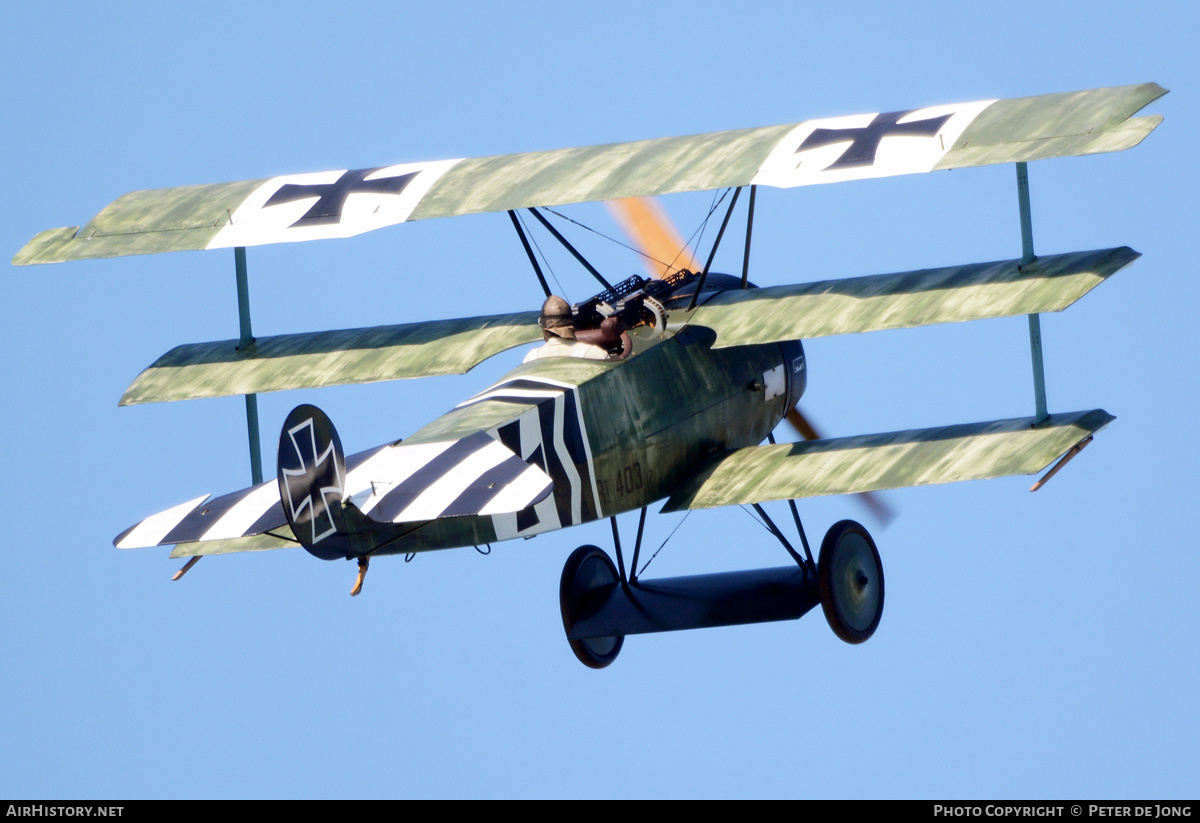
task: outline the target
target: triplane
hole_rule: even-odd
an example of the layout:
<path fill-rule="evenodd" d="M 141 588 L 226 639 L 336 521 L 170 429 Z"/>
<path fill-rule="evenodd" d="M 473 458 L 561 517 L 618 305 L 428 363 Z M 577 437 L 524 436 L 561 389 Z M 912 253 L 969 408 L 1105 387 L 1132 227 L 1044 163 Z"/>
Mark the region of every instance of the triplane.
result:
<path fill-rule="evenodd" d="M 610 518 L 616 561 L 597 546 L 582 546 L 568 557 L 559 586 L 562 618 L 571 649 L 584 664 L 599 669 L 616 659 L 626 635 L 798 618 L 820 603 L 835 634 L 851 644 L 867 640 L 881 621 L 885 581 L 876 543 L 863 525 L 847 519 L 829 528 L 815 561 L 794 500 L 799 498 L 1032 473 L 1058 461 L 1039 486 L 1114 418 L 1102 410 L 1050 414 L 1046 409 L 1038 314 L 1062 310 L 1139 256 L 1129 248 L 1034 256 L 1026 165 L 1030 160 L 1123 150 L 1142 141 L 1163 118 L 1132 116 L 1166 90 L 1142 85 L 808 121 L 798 124 L 567 150 L 284 176 L 254 181 L 137 192 L 116 199 L 85 226 L 42 231 L 13 258 L 16 265 L 194 249 L 234 248 L 241 315 L 241 339 L 179 346 L 149 366 L 126 391 L 121 405 L 242 394 L 246 399 L 254 486 L 219 498 L 199 497 L 137 523 L 113 541 L 120 548 L 174 545 L 173 557 L 190 558 L 176 579 L 203 555 L 301 545 L 317 558 L 358 560 L 357 595 L 372 556 L 484 545 Z M 400 222 L 480 212 L 507 212 L 547 300 L 540 311 L 255 339 L 249 320 L 245 246 L 349 236 Z M 756 185 L 795 186 L 1009 162 L 1016 163 L 1023 246 L 1021 259 L 793 285 L 757 287 L 748 279 Z M 1032 417 L 842 438 L 819 438 L 795 406 L 806 389 L 805 338 L 1028 314 L 1036 401 Z M 314 405 L 297 406 L 282 423 L 275 479 L 262 479 L 256 393 L 465 372 L 496 353 L 541 340 L 520 366 L 407 438 L 346 457 L 333 423 Z M 792 559 L 782 567 L 644 581 L 636 573 L 648 507 L 664 499 L 667 512 L 738 504 L 754 506 Z M 566 241 L 539 208 L 586 201 L 610 201 L 655 270 L 612 284 Z M 707 261 L 701 266 L 643 196 L 717 189 L 734 190 Z M 525 209 L 599 281 L 600 293 L 573 306 L 551 294 L 519 212 Z M 709 271 L 744 186 L 750 191 L 741 276 Z M 800 541 L 796 550 L 759 504 L 787 499 Z M 640 512 L 631 562 L 626 564 L 615 516 Z M 776 444 L 771 433 L 786 418 L 802 432 L 802 442 Z"/>

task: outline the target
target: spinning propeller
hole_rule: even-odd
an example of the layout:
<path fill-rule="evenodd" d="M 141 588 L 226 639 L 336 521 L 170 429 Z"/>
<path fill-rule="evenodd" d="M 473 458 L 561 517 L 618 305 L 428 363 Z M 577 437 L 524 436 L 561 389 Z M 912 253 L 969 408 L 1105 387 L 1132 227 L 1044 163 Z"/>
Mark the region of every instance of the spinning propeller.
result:
<path fill-rule="evenodd" d="M 643 263 L 652 278 L 661 279 L 667 275 L 680 270 L 699 271 L 700 265 L 670 219 L 655 199 L 648 198 L 628 198 L 604 202 L 610 214 L 637 248 L 643 254 Z"/>
<path fill-rule="evenodd" d="M 659 280 L 670 273 L 684 269 L 697 272 L 701 268 L 693 253 L 657 201 L 651 198 L 627 198 L 604 202 L 611 215 L 642 255 L 644 264 L 651 277 Z M 874 493 L 866 492 L 855 495 L 882 526 L 886 527 L 896 516 L 895 512 Z M 804 440 L 819 440 L 821 436 L 797 405 L 786 413 L 786 420 Z"/>
<path fill-rule="evenodd" d="M 896 513 L 877 494 L 869 492 L 862 492 L 854 496 L 868 509 L 882 527 L 889 525 L 896 518 Z M 786 420 L 804 440 L 818 440 L 823 438 L 799 409 L 798 405 L 786 413 Z"/>

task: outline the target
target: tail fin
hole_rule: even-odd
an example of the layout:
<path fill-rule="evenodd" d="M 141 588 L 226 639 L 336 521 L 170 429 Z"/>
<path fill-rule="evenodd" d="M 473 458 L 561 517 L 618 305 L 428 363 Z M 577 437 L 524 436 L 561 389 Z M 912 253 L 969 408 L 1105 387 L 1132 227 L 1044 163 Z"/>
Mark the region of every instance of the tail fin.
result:
<path fill-rule="evenodd" d="M 280 497 L 285 517 L 295 536 L 308 552 L 319 558 L 327 560 L 343 558 L 352 554 L 346 534 L 343 505 L 346 485 L 345 457 L 340 439 L 331 421 L 318 407 L 302 404 L 291 411 L 285 420 L 279 440 L 277 477 Z"/>

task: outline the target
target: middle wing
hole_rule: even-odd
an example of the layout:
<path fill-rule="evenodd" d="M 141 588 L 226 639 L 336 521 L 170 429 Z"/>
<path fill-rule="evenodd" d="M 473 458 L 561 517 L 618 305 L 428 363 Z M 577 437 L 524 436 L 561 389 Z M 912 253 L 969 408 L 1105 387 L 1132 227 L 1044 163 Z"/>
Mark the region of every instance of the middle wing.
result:
<path fill-rule="evenodd" d="M 1125 246 L 1113 249 L 1044 256 L 1025 266 L 1013 260 L 755 289 L 723 291 L 697 308 L 688 323 L 712 328 L 718 334 L 713 348 L 763 343 L 1063 310 L 1104 280 L 1136 260 L 1141 254 Z"/>
<path fill-rule="evenodd" d="M 120 405 L 170 401 L 463 373 L 489 357 L 516 346 L 542 339 L 536 312 L 519 313 L 326 332 L 293 334 L 259 338 L 239 351 L 236 340 L 182 345 L 168 352 L 140 374 L 121 397 Z"/>
<path fill-rule="evenodd" d="M 715 348 L 1062 310 L 1141 255 L 1127 247 L 1045 256 L 1023 267 L 1018 260 L 1004 261 L 719 293 L 696 309 L 686 322 L 716 331 Z M 461 373 L 501 351 L 542 338 L 535 311 L 512 314 L 260 338 L 240 351 L 235 340 L 179 346 L 161 357 L 136 378 L 119 402 L 126 405 Z"/>

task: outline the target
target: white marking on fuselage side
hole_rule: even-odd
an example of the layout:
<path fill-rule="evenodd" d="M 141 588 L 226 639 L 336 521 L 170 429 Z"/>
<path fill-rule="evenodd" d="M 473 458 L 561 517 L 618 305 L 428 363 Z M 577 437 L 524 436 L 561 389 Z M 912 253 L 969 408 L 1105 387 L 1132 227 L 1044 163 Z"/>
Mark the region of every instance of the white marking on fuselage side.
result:
<path fill-rule="evenodd" d="M 578 389 L 576 384 L 534 374 L 528 374 L 515 377 L 508 377 L 497 382 L 471 398 L 473 400 L 497 389 L 519 382 L 540 383 L 556 389 Z"/>
<path fill-rule="evenodd" d="M 538 376 L 524 375 L 501 381 L 468 402 L 476 402 L 489 396 L 511 396 L 523 392 L 533 395 L 542 395 L 532 402 L 554 401 L 550 443 L 545 442 L 540 409 L 535 407 L 523 412 L 518 418 L 521 458 L 529 462 L 540 445 L 548 470 L 554 457 L 561 465 L 565 481 L 570 485 L 569 511 L 559 512 L 554 494 L 538 502 L 532 509 L 537 522 L 518 531 L 516 514 L 498 514 L 493 516 L 493 526 L 499 540 L 530 536 L 580 523 L 583 519 L 583 479 L 566 443 L 565 434 L 567 425 L 577 425 L 596 514 L 603 518 L 590 444 L 578 388 L 573 384 Z M 508 388 L 516 381 L 545 384 L 555 390 L 544 392 L 528 388 Z M 574 420 L 567 419 L 567 392 L 573 398 Z M 492 429 L 493 436 L 498 436 L 497 429 Z"/>
<path fill-rule="evenodd" d="M 436 480 L 407 506 L 392 518 L 392 522 L 399 523 L 435 519 L 480 476 L 503 461 L 513 457 L 513 453 L 498 443 L 494 442 L 484 448 L 472 453 Z"/>
<path fill-rule="evenodd" d="M 498 540 L 506 540 L 521 536 L 527 536 L 561 527 L 555 495 L 552 493 L 534 505 L 533 512 L 537 522 L 523 530 L 517 528 L 517 512 L 492 514 L 492 523 Z M 522 412 L 517 420 L 521 459 L 540 471 L 544 468 L 548 473 L 552 464 L 547 445 L 543 443 L 539 408 L 535 406 Z M 540 448 L 543 464 L 533 459 Z M 491 429 L 488 433 L 498 437 L 497 429 Z M 504 425 L 512 425 L 510 421 Z"/>
<path fill-rule="evenodd" d="M 404 444 L 388 447 L 373 455 L 347 474 L 346 498 L 367 515 L 395 485 L 402 482 L 453 445 L 455 440 L 411 445 Z"/>
<path fill-rule="evenodd" d="M 567 476 L 571 491 L 570 518 L 571 524 L 579 524 L 582 519 L 582 497 L 581 478 L 565 442 L 564 431 L 566 423 L 565 414 L 565 394 L 561 393 L 554 399 L 553 432 L 554 441 L 553 446 L 558 456 L 563 469 Z"/>
<path fill-rule="evenodd" d="M 601 507 L 600 498 L 589 438 L 579 392 L 574 386 L 571 390 L 574 395 L 575 401 L 574 406 L 584 453 L 585 461 L 593 495 L 593 503 L 598 519 L 602 519 L 604 515 Z"/>
<path fill-rule="evenodd" d="M 541 400 L 561 395 L 561 390 L 521 389 L 501 388 L 486 391 L 459 404 L 454 408 L 461 408 L 496 398 L 517 398 L 528 399 L 532 403 L 536 403 Z"/>
<path fill-rule="evenodd" d="M 548 476 L 538 467 L 532 465 L 507 484 L 479 513 L 483 516 L 515 512 L 529 505 L 529 501 L 536 498 L 544 491 L 551 487 Z"/>
<path fill-rule="evenodd" d="M 786 382 L 783 363 L 763 373 L 764 387 L 764 401 L 768 401 L 785 393 Z"/>

